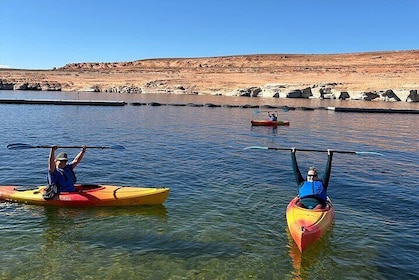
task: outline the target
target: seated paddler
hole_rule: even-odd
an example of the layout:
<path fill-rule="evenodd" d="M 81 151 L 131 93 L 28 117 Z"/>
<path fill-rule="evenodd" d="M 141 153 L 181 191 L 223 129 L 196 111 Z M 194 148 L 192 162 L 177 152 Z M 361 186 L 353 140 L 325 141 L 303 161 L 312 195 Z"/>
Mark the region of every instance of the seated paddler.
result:
<path fill-rule="evenodd" d="M 48 185 L 46 192 L 44 196 L 45 199 L 51 199 L 56 193 L 65 192 L 72 192 L 76 191 L 75 186 L 76 181 L 76 177 L 74 172 L 74 168 L 78 165 L 83 157 L 86 150 L 86 146 L 82 146 L 81 150 L 75 157 L 72 162 L 68 163 L 68 157 L 67 153 L 63 152 L 59 153 L 55 158 L 55 152 L 58 147 L 56 146 L 52 146 L 50 151 L 49 158 L 49 169 L 47 177 Z"/>
<path fill-rule="evenodd" d="M 306 181 L 302 176 L 298 166 L 295 154 L 297 150 L 293 147 L 291 151 L 292 163 L 294 172 L 297 183 L 299 187 L 299 200 L 297 203 L 299 206 L 310 209 L 322 209 L 326 207 L 327 203 L 327 189 L 331 173 L 331 167 L 333 152 L 328 149 L 328 159 L 325 170 L 323 178 L 319 180 L 317 168 L 311 166 L 307 173 L 307 177 Z"/>
<path fill-rule="evenodd" d="M 268 113 L 270 122 L 271 121 L 277 121 L 277 114 L 273 113 L 271 114 L 269 111 Z"/>

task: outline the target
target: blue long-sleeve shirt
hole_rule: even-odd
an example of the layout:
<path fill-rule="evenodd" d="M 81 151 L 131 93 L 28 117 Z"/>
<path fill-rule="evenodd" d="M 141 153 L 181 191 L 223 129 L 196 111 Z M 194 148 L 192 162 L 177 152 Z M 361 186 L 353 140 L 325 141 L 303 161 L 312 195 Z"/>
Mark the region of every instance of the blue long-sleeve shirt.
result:
<path fill-rule="evenodd" d="M 62 169 L 56 168 L 52 174 L 48 171 L 48 183 L 51 184 L 56 184 L 58 188 L 58 192 L 74 192 L 75 188 L 74 184 L 75 184 L 77 180 L 75 175 L 73 171 L 73 166 L 72 164 L 68 164 Z"/>

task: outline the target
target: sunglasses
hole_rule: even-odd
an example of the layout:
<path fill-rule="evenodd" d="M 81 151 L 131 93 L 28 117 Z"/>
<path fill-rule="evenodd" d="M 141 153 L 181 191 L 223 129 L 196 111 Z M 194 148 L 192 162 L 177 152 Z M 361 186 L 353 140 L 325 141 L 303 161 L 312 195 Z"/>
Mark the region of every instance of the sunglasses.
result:
<path fill-rule="evenodd" d="M 317 175 L 311 174 L 306 175 L 309 177 L 317 177 Z"/>

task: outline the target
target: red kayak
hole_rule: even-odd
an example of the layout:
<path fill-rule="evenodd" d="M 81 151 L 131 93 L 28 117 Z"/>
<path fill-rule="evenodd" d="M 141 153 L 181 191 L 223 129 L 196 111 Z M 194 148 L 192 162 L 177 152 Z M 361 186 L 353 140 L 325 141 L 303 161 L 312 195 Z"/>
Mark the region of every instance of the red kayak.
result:
<path fill-rule="evenodd" d="M 280 121 L 262 120 L 251 120 L 251 125 L 254 126 L 289 126 L 290 124 L 290 122 L 288 121 Z"/>

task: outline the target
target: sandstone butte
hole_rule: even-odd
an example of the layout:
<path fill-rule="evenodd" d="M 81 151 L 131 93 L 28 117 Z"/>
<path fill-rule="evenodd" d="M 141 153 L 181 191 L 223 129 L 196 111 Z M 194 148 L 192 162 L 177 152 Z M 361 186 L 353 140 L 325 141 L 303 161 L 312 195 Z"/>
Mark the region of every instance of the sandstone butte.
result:
<path fill-rule="evenodd" d="M 231 92 L 250 87 L 262 87 L 269 84 L 280 84 L 301 89 L 323 83 L 334 83 L 334 92 L 343 91 L 352 92 L 383 91 L 391 89 L 396 93 L 419 89 L 419 50 L 371 52 L 359 53 L 331 54 L 271 54 L 249 55 L 197 58 L 162 58 L 138 60 L 130 62 L 103 62 L 95 63 L 91 62 L 71 63 L 64 66 L 48 70 L 0 69 L 0 84 L 37 83 L 51 85 L 58 85 L 61 91 L 93 91 L 104 92 L 127 87 L 140 89 L 139 92 L 148 93 L 176 93 L 176 89 L 181 89 L 182 93 L 230 95 Z"/>

